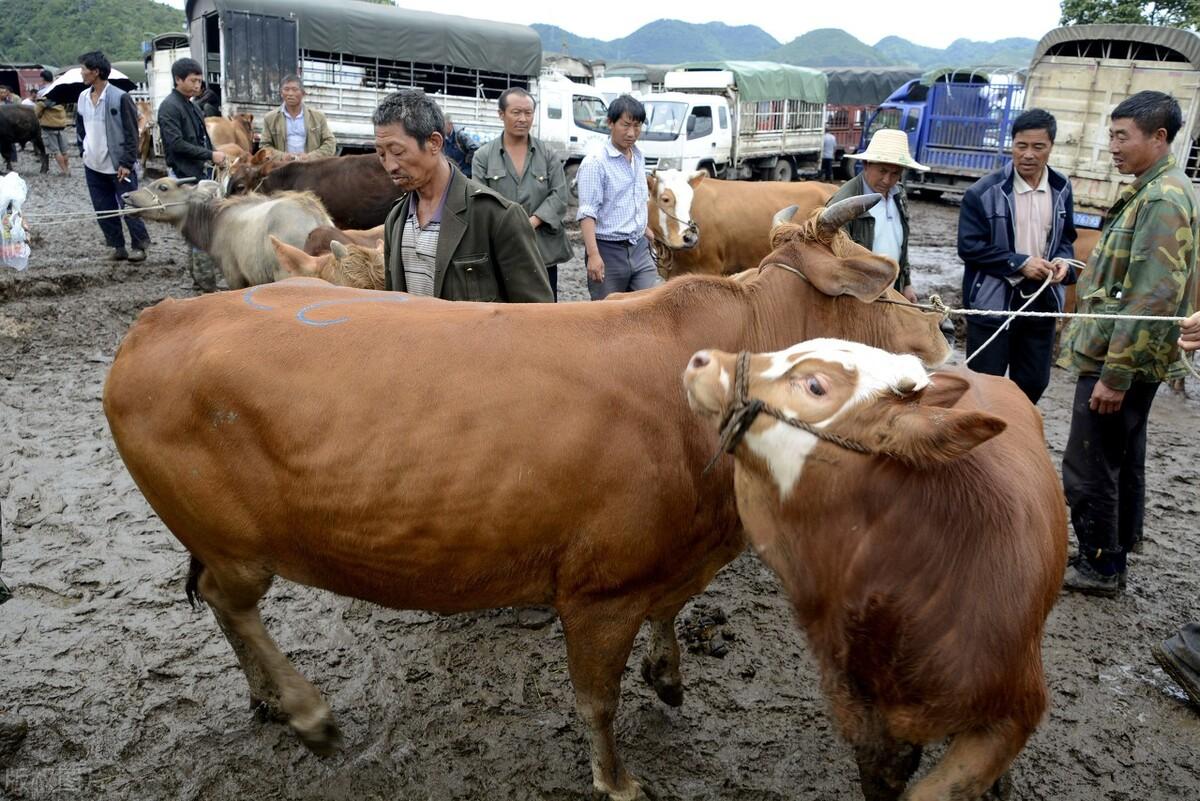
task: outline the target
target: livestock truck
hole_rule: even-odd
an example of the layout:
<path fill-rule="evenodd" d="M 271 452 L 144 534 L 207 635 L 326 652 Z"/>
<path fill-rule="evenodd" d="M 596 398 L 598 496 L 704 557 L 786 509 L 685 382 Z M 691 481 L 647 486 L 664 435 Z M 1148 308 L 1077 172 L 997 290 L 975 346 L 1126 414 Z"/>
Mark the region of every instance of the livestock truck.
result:
<path fill-rule="evenodd" d="M 846 157 L 858 152 L 867 119 L 895 90 L 906 82 L 920 77 L 922 71 L 901 67 L 836 67 L 824 69 L 828 81 L 825 126 L 826 133 L 833 133 L 837 142 L 834 157 L 835 166 L 845 179 L 853 176 L 854 161 Z"/>
<path fill-rule="evenodd" d="M 875 131 L 882 129 L 902 129 L 908 137 L 910 151 L 918 162 L 930 168 L 928 172 L 910 171 L 905 186 L 927 196 L 940 196 L 943 192 L 961 193 L 979 178 L 1011 162 L 1011 125 L 1023 108 L 1024 86 L 1018 75 L 992 73 L 982 69 L 938 69 L 906 82 L 890 95 L 870 117 L 859 147 L 864 150 Z"/>
<path fill-rule="evenodd" d="M 1079 25 L 1052 30 L 1038 42 L 1026 82 L 1026 108 L 1044 108 L 1057 118 L 1057 138 L 1048 163 L 1071 178 L 1074 192 L 1075 222 L 1078 227 L 1100 229 L 1108 209 L 1116 202 L 1120 189 L 1132 179 L 1117 172 L 1108 151 L 1108 122 L 1112 108 L 1128 97 L 1142 90 L 1158 90 L 1176 97 L 1183 113 L 1183 125 L 1172 145 L 1173 155 L 1200 190 L 1200 36 L 1184 29 L 1139 25 Z"/>
<path fill-rule="evenodd" d="M 639 145 L 645 156 L 647 170 L 675 168 L 690 172 L 702 170 L 717 178 L 791 181 L 799 172 L 814 172 L 819 168 L 823 139 L 827 78 L 818 70 L 767 62 L 727 61 L 684 65 L 664 74 L 665 91 L 642 96 L 648 114 Z"/>

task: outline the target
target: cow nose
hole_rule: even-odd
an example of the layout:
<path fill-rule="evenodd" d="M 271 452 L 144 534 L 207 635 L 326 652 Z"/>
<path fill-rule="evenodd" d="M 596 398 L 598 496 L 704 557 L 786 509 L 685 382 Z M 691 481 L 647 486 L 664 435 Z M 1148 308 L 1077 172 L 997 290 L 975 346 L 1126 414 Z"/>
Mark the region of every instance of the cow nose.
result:
<path fill-rule="evenodd" d="M 698 238 L 696 234 L 690 231 L 685 232 L 682 238 L 685 245 L 689 246 L 693 246 L 697 243 Z"/>
<path fill-rule="evenodd" d="M 694 370 L 702 369 L 712 363 L 711 357 L 708 351 L 699 351 L 693 355 L 689 363 L 689 367 Z"/>

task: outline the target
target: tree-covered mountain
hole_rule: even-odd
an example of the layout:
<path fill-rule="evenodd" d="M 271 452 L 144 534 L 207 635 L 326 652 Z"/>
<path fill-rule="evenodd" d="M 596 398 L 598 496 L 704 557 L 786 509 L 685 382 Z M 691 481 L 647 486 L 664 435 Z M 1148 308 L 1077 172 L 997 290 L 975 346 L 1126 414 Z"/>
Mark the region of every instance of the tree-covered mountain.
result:
<path fill-rule="evenodd" d="M 797 65 L 820 67 L 849 66 L 890 66 L 902 63 L 888 57 L 841 29 L 817 29 L 804 34 L 785 45 L 760 56 L 767 60 Z"/>
<path fill-rule="evenodd" d="M 183 11 L 152 0 L 39 0 L 30 3 L 23 0 L 3 3 L 3 12 L 0 16 L 0 58 L 11 63 L 31 62 L 62 66 L 77 63 L 78 55 L 91 50 L 102 50 L 111 61 L 140 59 L 144 35 L 181 30 L 184 22 Z"/>

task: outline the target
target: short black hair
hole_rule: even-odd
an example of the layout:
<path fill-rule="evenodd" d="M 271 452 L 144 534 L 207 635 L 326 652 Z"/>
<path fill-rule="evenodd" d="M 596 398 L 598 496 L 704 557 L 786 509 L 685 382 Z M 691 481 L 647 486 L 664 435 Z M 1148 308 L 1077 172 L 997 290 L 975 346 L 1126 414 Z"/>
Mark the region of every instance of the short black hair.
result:
<path fill-rule="evenodd" d="M 1123 101 L 1114 108 L 1110 116 L 1112 120 L 1121 119 L 1132 119 L 1145 136 L 1152 136 L 1159 128 L 1166 129 L 1168 143 L 1172 142 L 1182 126 L 1182 115 L 1179 103 L 1171 96 L 1162 92 L 1147 90 L 1138 93 Z"/>
<path fill-rule="evenodd" d="M 510 87 L 501 94 L 498 101 L 500 111 L 504 111 L 507 109 L 508 99 L 513 96 L 524 97 L 528 98 L 533 101 L 536 109 L 536 101 L 528 91 L 521 87 Z"/>
<path fill-rule="evenodd" d="M 197 60 L 189 57 L 185 57 L 177 60 L 171 65 L 171 73 L 174 80 L 177 81 L 184 80 L 194 74 L 198 74 L 203 76 L 203 68 Z"/>
<path fill-rule="evenodd" d="M 300 77 L 295 74 L 289 74 L 284 77 L 280 84 L 280 88 L 290 83 L 297 84 L 303 93 L 304 90 L 303 82 Z"/>
<path fill-rule="evenodd" d="M 421 90 L 401 90 L 388 95 L 375 110 L 372 120 L 374 126 L 382 126 L 398 124 L 402 125 L 406 133 L 417 141 L 422 150 L 435 132 L 442 136 L 445 128 L 445 117 L 440 107 Z"/>
<path fill-rule="evenodd" d="M 1055 143 L 1057 128 L 1056 118 L 1045 109 L 1035 108 L 1024 111 L 1016 118 L 1012 125 L 1011 133 L 1014 138 L 1018 133 L 1029 130 L 1045 130 L 1051 142 Z"/>
<path fill-rule="evenodd" d="M 53 82 L 54 76 L 52 72 L 48 69 L 42 69 L 40 75 L 41 79 L 47 82 Z"/>
<path fill-rule="evenodd" d="M 610 124 L 615 124 L 622 116 L 626 114 L 637 123 L 644 123 L 646 119 L 646 113 L 644 105 L 630 95 L 624 94 L 618 97 L 608 106 L 607 119 Z"/>
<path fill-rule="evenodd" d="M 111 72 L 111 65 L 107 57 L 100 51 L 91 51 L 80 56 L 79 59 L 81 65 L 92 71 L 96 71 L 102 80 L 107 80 Z"/>

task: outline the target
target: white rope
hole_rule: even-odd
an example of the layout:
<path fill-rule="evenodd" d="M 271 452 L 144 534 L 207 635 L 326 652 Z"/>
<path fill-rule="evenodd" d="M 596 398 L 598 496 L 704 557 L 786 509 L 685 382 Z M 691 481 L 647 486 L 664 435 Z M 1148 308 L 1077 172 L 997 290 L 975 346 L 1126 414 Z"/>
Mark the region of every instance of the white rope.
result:
<path fill-rule="evenodd" d="M 152 209 L 163 209 L 174 206 L 187 205 L 188 201 L 179 201 L 165 204 L 159 203 L 153 206 L 138 208 L 128 208 L 99 212 L 75 212 L 47 213 L 32 215 L 22 214 L 23 222 L 32 223 L 35 228 L 39 228 L 83 222 L 91 219 L 100 220 L 115 218 L 136 214 Z"/>

